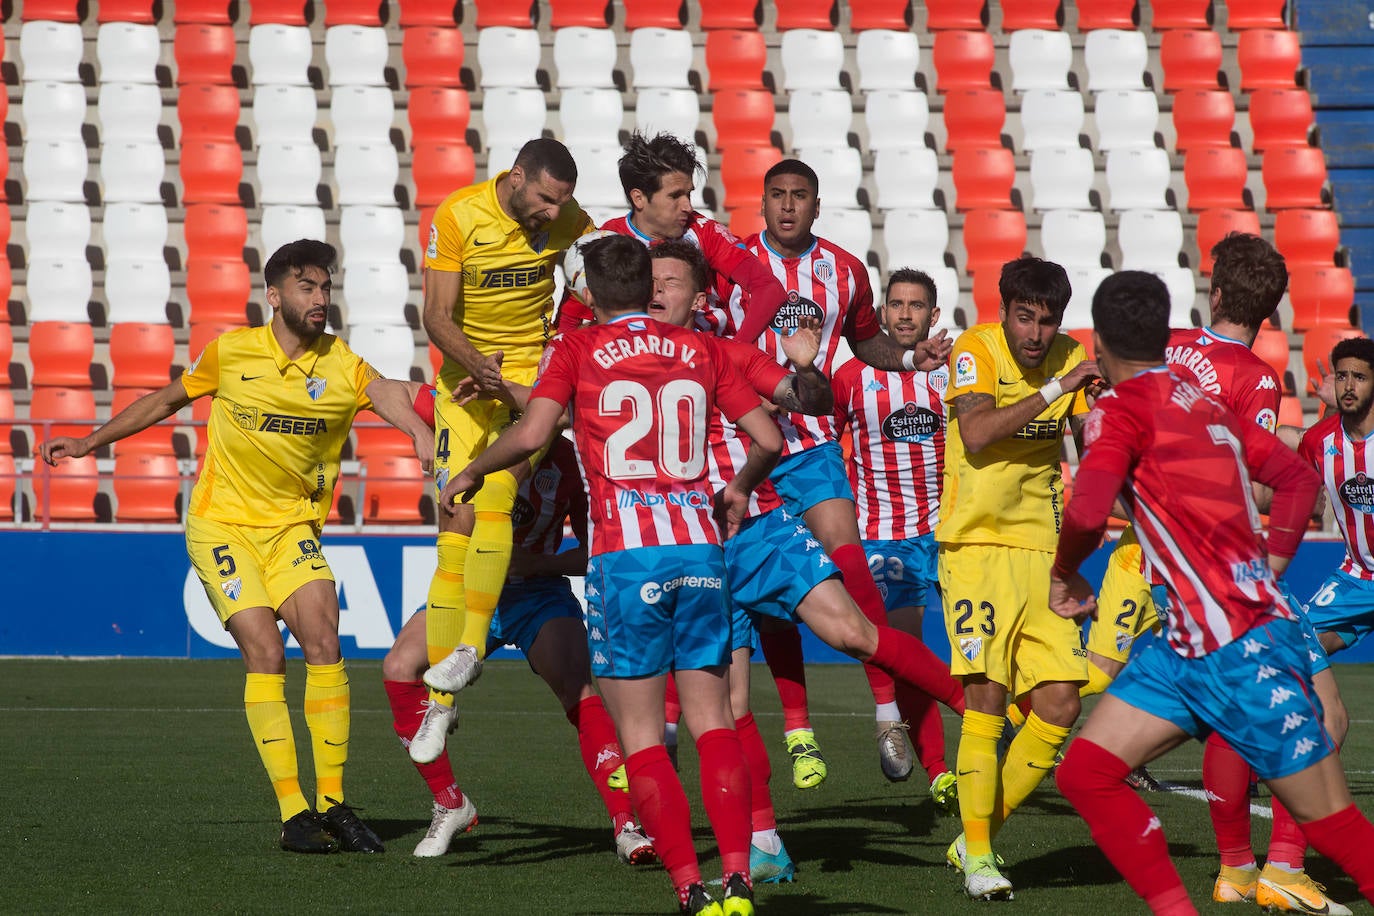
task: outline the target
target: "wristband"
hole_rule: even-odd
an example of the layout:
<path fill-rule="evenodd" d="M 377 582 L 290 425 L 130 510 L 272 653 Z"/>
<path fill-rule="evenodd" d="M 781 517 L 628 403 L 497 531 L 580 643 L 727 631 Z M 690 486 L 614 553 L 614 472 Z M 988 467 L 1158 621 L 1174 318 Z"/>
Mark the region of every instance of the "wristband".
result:
<path fill-rule="evenodd" d="M 1063 393 L 1062 385 L 1059 379 L 1052 379 L 1039 390 L 1039 394 L 1043 396 L 1047 405 L 1051 405 L 1061 397 Z"/>
<path fill-rule="evenodd" d="M 916 370 L 915 353 L 917 352 L 913 349 L 909 349 L 904 352 L 902 359 L 902 365 L 905 370 L 910 371 Z"/>

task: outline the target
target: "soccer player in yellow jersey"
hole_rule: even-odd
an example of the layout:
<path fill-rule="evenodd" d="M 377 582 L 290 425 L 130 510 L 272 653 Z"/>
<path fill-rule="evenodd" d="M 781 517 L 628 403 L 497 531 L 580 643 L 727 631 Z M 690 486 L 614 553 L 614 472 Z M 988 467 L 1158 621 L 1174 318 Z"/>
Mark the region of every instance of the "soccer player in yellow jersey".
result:
<path fill-rule="evenodd" d="M 958 338 L 952 351 L 946 400 L 949 414 L 941 518 L 935 533 L 939 546 L 938 573 L 952 653 L 952 673 L 963 681 L 966 706 L 957 761 L 958 793 L 964 832 L 949 848 L 950 862 L 962 870 L 969 897 L 1011 899 L 1013 886 L 999 871 L 990 841 L 1008 814 L 1027 797 L 1050 769 L 1080 710 L 1078 687 L 1088 676 L 1078 628 L 1049 609 L 1049 576 L 1064 506 L 1060 451 L 1067 418 L 1076 432 L 1088 406 L 1084 390 L 1096 377 L 1096 368 L 1075 340 L 1058 332 L 1072 290 L 1062 266 L 1035 258 L 1023 258 L 1004 264 L 1000 278 L 1001 322 L 976 325 Z M 1007 701 L 1029 694 L 1033 709 L 999 767 L 997 752 Z"/>
<path fill-rule="evenodd" d="M 550 329 L 556 260 L 579 237 L 595 227 L 573 198 L 578 169 L 570 153 L 558 140 L 536 139 L 522 146 L 511 169 L 488 181 L 455 191 L 436 210 L 425 252 L 424 326 L 444 357 L 437 381 L 434 464 L 438 490 L 443 490 L 452 467 L 464 468 L 512 422 L 515 387 L 531 387 Z M 503 471 L 487 476 L 483 488 L 469 504 L 445 507 L 439 516 L 438 563 L 429 591 L 426 638 L 430 667 L 423 678 L 430 689 L 429 707 L 409 750 L 413 760 L 424 764 L 438 758 L 456 721 L 453 695 L 480 675 L 489 626 L 508 571 L 512 547 L 511 513 L 518 485 L 516 474 Z M 459 404 L 452 393 L 466 378 L 475 382 L 479 397 Z"/>
<path fill-rule="evenodd" d="M 343 778 L 350 732 L 349 686 L 338 640 L 339 606 L 333 577 L 319 543 L 339 469 L 341 447 L 359 410 L 369 408 L 413 437 L 418 457 L 427 464 L 432 456 L 433 434 L 413 410 L 407 384 L 383 378 L 339 339 L 325 331 L 335 250 L 323 242 L 303 239 L 280 248 L 263 269 L 273 317 L 269 326 L 231 331 L 211 341 L 182 377 L 133 403 L 83 439 L 59 437 L 40 445 L 40 458 L 55 466 L 63 457 L 80 457 L 158 423 L 200 396 L 213 395 L 206 457 L 187 510 L 187 551 L 214 609 L 240 649 L 247 669 L 244 700 L 250 731 L 276 795 L 282 820 L 281 847 L 295 852 L 382 852 L 382 843 L 344 801 Z M 277 620 L 284 622 L 301 647 L 306 666 L 305 717 L 311 736 L 316 782 L 314 809 L 301 792 L 293 732 L 284 694 L 286 659 Z"/>

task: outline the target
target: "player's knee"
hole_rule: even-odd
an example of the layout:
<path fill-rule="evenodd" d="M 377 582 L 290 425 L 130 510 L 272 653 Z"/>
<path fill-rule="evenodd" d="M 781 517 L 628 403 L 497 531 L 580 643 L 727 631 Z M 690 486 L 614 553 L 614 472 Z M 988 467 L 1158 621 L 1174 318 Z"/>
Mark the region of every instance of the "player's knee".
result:
<path fill-rule="evenodd" d="M 382 662 L 382 674 L 383 680 L 392 681 L 413 681 L 419 679 L 426 667 L 426 658 L 422 656 L 417 657 L 414 653 L 406 651 L 404 646 L 394 645 L 392 649 L 387 653 Z"/>
<path fill-rule="evenodd" d="M 1048 724 L 1063 727 L 1071 727 L 1078 718 L 1081 711 L 1081 700 L 1076 686 L 1067 684 L 1073 689 L 1059 689 L 1047 691 L 1033 699 L 1033 707 L 1036 714 L 1040 719 Z"/>

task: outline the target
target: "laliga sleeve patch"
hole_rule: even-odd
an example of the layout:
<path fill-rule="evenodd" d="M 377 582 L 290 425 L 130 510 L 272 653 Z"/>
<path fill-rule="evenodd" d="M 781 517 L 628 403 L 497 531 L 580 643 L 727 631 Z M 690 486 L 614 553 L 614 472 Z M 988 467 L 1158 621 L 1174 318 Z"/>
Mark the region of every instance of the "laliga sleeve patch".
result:
<path fill-rule="evenodd" d="M 973 355 L 968 352 L 961 352 L 956 356 L 954 365 L 955 371 L 954 387 L 961 388 L 977 383 L 977 364 Z"/>
<path fill-rule="evenodd" d="M 438 255 L 438 247 L 439 231 L 437 225 L 431 224 L 426 252 L 426 257 L 433 259 L 437 259 Z"/>
<path fill-rule="evenodd" d="M 1277 417 L 1274 411 L 1266 408 L 1258 412 L 1256 416 L 1256 422 L 1262 428 L 1271 433 L 1275 432 L 1277 425 Z"/>

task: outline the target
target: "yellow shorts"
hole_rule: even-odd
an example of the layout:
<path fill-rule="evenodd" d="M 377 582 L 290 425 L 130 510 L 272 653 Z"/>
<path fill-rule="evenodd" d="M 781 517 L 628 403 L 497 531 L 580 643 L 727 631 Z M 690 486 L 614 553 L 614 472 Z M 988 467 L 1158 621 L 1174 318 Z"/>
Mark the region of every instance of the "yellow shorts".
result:
<path fill-rule="evenodd" d="M 435 450 L 434 475 L 437 494 L 446 485 L 451 472 L 463 469 L 478 455 L 485 451 L 513 421 L 513 411 L 499 400 L 481 399 L 462 406 L 450 400 L 451 391 L 441 379 L 436 381 L 437 395 L 435 405 Z M 518 384 L 533 385 L 538 368 L 505 370 L 504 377 Z M 542 458 L 542 454 L 531 459 L 532 465 Z"/>
<path fill-rule="evenodd" d="M 952 650 L 951 673 L 957 677 L 980 674 L 1007 687 L 1012 697 L 1020 697 L 1036 685 L 1051 682 L 1087 682 L 1086 655 L 1077 623 L 1054 614 L 1048 607 L 1048 593 L 1053 554 L 1044 551 L 989 545 L 940 545 L 938 572 L 943 599 L 946 630 Z"/>
<path fill-rule="evenodd" d="M 214 609 L 226 628 L 229 618 L 240 609 L 265 606 L 276 611 L 300 587 L 314 580 L 335 580 L 320 549 L 318 533 L 306 522 L 272 529 L 232 525 L 192 516 L 187 519 L 186 538 L 188 555 Z"/>
<path fill-rule="evenodd" d="M 1088 651 L 1102 657 L 1124 663 L 1128 660 L 1134 641 L 1145 632 L 1158 627 L 1158 618 L 1150 596 L 1150 585 L 1141 572 L 1141 549 L 1135 539 L 1123 536 L 1109 559 L 1098 596 L 1098 618 L 1090 623 L 1086 645 Z"/>

